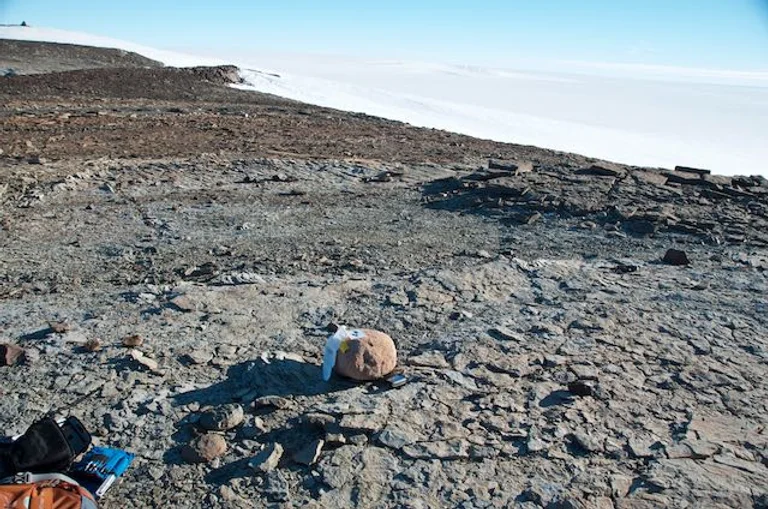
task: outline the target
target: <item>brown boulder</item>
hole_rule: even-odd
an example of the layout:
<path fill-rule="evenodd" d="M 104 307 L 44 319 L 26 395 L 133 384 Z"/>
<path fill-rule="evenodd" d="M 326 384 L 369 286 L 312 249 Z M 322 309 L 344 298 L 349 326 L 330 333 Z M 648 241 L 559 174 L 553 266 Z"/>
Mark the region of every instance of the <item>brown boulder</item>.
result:
<path fill-rule="evenodd" d="M 215 434 L 206 434 L 196 438 L 189 444 L 183 447 L 181 451 L 182 458 L 189 463 L 202 463 L 209 462 L 225 454 L 227 450 L 227 444 L 225 440 L 221 435 Z"/>
<path fill-rule="evenodd" d="M 391 337 L 382 332 L 364 328 L 362 337 L 348 339 L 343 343 L 337 354 L 335 369 L 340 375 L 360 381 L 368 381 L 382 378 L 393 371 L 397 363 L 397 352 L 394 342 Z"/>
<path fill-rule="evenodd" d="M 0 366 L 12 366 L 24 359 L 25 353 L 23 349 L 17 345 L 4 343 L 5 344 L 0 344 Z"/>
<path fill-rule="evenodd" d="M 122 341 L 123 346 L 130 347 L 137 347 L 142 345 L 144 341 L 142 337 L 137 334 L 124 337 Z"/>

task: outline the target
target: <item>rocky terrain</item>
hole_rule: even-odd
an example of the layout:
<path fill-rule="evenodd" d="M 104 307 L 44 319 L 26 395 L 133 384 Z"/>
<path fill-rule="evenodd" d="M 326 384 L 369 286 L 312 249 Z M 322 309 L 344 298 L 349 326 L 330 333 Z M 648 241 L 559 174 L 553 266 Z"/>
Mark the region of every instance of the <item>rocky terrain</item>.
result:
<path fill-rule="evenodd" d="M 768 507 L 768 380 L 768 181 L 758 177 L 722 177 L 699 170 L 635 168 L 536 148 L 496 143 L 226 88 L 232 69 L 133 69 L 87 70 L 0 79 L 0 342 L 5 344 L 0 370 L 0 427 L 7 436 L 20 432 L 46 411 L 80 416 L 99 444 L 126 448 L 138 454 L 132 468 L 104 500 L 104 507 L 520 507 L 525 508 Z M 338 378 L 322 382 L 320 361 L 329 323 L 381 329 L 395 338 L 407 384 L 394 390 L 385 383 L 358 384 Z"/>
<path fill-rule="evenodd" d="M 8 73 L 17 75 L 56 72 L 84 69 L 146 67 L 162 67 L 161 63 L 131 52 L 115 49 L 96 48 L 85 46 L 0 39 L 0 75 Z"/>

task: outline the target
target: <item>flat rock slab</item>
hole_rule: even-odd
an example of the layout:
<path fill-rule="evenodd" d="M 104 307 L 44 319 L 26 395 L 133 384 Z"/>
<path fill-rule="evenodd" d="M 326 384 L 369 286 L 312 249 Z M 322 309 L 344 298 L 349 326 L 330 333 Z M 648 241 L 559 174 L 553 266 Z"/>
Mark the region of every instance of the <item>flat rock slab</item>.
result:
<path fill-rule="evenodd" d="M 202 413 L 198 422 L 201 427 L 207 430 L 218 431 L 228 430 L 238 426 L 244 421 L 244 412 L 242 406 L 238 404 L 224 405 L 210 409 Z"/>
<path fill-rule="evenodd" d="M 274 470 L 278 465 L 283 455 L 284 451 L 283 447 L 277 443 L 266 444 L 264 449 L 252 459 L 248 461 L 248 466 L 253 469 L 265 473 Z"/>

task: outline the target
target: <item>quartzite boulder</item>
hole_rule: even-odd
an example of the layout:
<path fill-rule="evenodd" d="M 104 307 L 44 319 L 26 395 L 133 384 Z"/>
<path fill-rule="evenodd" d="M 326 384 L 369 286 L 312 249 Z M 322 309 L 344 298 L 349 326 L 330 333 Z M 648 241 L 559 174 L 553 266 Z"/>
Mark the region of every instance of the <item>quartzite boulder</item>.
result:
<path fill-rule="evenodd" d="M 379 331 L 363 329 L 363 337 L 345 340 L 338 352 L 335 368 L 339 374 L 356 380 L 367 381 L 379 379 L 392 372 L 397 364 L 397 352 L 394 342 L 390 336 Z"/>

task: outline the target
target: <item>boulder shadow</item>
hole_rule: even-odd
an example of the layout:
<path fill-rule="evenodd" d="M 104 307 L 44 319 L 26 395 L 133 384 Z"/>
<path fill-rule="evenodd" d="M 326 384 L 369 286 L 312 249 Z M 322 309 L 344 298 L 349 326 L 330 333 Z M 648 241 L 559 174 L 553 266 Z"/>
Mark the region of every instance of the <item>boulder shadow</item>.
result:
<path fill-rule="evenodd" d="M 210 386 L 181 393 L 172 398 L 174 405 L 181 406 L 197 403 L 201 408 L 232 403 L 241 403 L 245 408 L 246 413 L 253 413 L 246 405 L 259 397 L 272 396 L 287 398 L 328 394 L 359 387 L 359 382 L 334 377 L 327 382 L 322 379 L 322 368 L 317 365 L 289 359 L 276 359 L 268 361 L 261 359 L 256 359 L 235 364 L 229 368 L 225 379 Z M 194 420 L 187 416 L 176 423 L 177 430 L 172 436 L 176 445 L 165 452 L 164 457 L 165 464 L 179 465 L 185 463 L 180 453 L 182 447 L 202 431 Z M 286 428 L 259 436 L 259 441 L 277 440 L 285 445 L 287 452 L 294 449 L 293 441 L 300 438 L 303 443 L 317 431 L 296 421 Z M 221 467 L 209 473 L 208 478 L 220 483 L 235 477 L 247 475 L 247 462 L 237 461 Z"/>
<path fill-rule="evenodd" d="M 543 408 L 549 408 L 555 406 L 569 404 L 573 402 L 573 397 L 572 393 L 566 390 L 555 390 L 548 395 L 539 402 L 539 406 Z"/>
<path fill-rule="evenodd" d="M 359 385 L 355 382 L 335 377 L 327 382 L 322 379 L 322 368 L 318 365 L 287 359 L 267 361 L 260 359 L 235 364 L 228 369 L 226 379 L 211 386 L 183 393 L 173 397 L 175 404 L 182 405 L 197 403 L 201 406 L 216 405 L 241 401 L 245 397 L 250 400 L 266 396 L 279 396 L 283 397 L 300 396 L 310 396 L 331 393 L 350 389 Z"/>
<path fill-rule="evenodd" d="M 45 328 L 38 330 L 34 332 L 25 334 L 18 338 L 21 341 L 37 341 L 44 340 L 56 332 L 50 327 L 45 327 Z"/>

